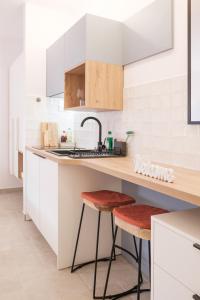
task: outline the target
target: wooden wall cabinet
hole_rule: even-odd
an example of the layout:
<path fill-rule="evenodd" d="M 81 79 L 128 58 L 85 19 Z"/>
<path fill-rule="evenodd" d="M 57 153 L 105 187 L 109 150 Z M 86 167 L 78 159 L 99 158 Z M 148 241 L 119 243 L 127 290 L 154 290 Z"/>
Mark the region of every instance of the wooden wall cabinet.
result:
<path fill-rule="evenodd" d="M 65 80 L 64 107 L 65 109 L 82 110 L 100 111 L 113 110 L 123 110 L 123 69 L 122 65 L 110 64 L 94 61 L 88 61 L 83 64 L 65 73 Z"/>

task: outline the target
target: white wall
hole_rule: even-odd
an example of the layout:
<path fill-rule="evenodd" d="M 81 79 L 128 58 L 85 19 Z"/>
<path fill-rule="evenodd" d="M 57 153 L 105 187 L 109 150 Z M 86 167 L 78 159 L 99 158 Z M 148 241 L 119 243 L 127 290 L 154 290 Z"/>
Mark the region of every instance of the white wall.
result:
<path fill-rule="evenodd" d="M 46 49 L 68 29 L 74 21 L 73 16 L 65 12 L 59 11 L 59 12 L 52 8 L 48 8 L 47 6 L 41 6 L 30 3 L 25 4 L 25 42 L 26 64 L 26 94 L 29 96 L 37 95 L 38 96 L 46 96 Z"/>
<path fill-rule="evenodd" d="M 9 188 L 11 188 L 19 186 L 20 184 L 16 179 L 15 177 L 10 175 L 9 170 L 9 128 L 8 123 L 9 125 L 8 116 L 9 107 L 8 96 L 8 84 L 9 72 L 8 65 L 3 63 L 4 62 L 0 62 L 0 108 L 1 106 L 0 113 L 0 137 L 1 141 L 0 146 L 0 189 Z"/>
<path fill-rule="evenodd" d="M 125 67 L 124 110 L 119 113 L 112 112 L 103 115 L 99 114 L 107 125 L 110 130 L 114 129 L 115 136 L 123 138 L 126 130 L 135 130 L 135 135 L 129 144 L 129 155 L 132 156 L 137 153 L 141 154 L 150 159 L 155 161 L 178 165 L 189 168 L 200 170 L 200 125 L 187 125 L 187 0 L 174 0 L 174 49 L 130 65 Z"/>
<path fill-rule="evenodd" d="M 177 76 L 186 75 L 187 71 L 187 0 L 174 0 L 174 48 L 171 50 L 163 53 L 127 66 L 125 69 L 125 87 L 140 85 L 154 81 L 158 81 L 169 78 Z"/>
<path fill-rule="evenodd" d="M 0 149 L 0 189 L 8 188 L 12 188 L 19 187 L 21 184 L 15 177 L 10 175 L 9 168 L 9 68 L 11 64 L 14 59 L 21 51 L 23 42 L 22 37 L 22 10 L 20 9 L 12 13 L 11 19 L 9 20 L 9 16 L 5 15 L 1 20 L 2 24 L 0 32 L 0 109 Z M 8 31 L 5 30 L 6 24 L 9 25 Z M 12 24 L 12 33 L 11 30 L 11 22 Z M 8 24 L 3 22 L 7 21 Z"/>
<path fill-rule="evenodd" d="M 43 6 L 28 2 L 25 6 L 25 45 L 24 43 L 25 61 L 26 78 L 25 89 L 25 114 L 24 118 L 25 130 L 25 137 L 24 144 L 37 145 L 40 143 L 40 122 L 45 121 L 56 121 L 60 124 L 60 128 L 65 130 L 69 127 L 72 127 L 73 120 L 72 119 L 73 113 L 64 113 L 60 108 L 60 100 L 47 100 L 46 95 L 46 49 L 68 29 L 74 21 L 73 17 L 68 12 L 56 10 L 52 7 L 50 8 L 45 5 Z M 40 103 L 36 102 L 36 97 L 40 97 L 42 101 Z"/>
<path fill-rule="evenodd" d="M 138 152 L 155 161 L 159 161 L 199 170 L 200 170 L 200 126 L 192 125 L 187 125 L 187 0 L 174 0 L 174 49 L 169 51 L 126 67 L 125 71 L 124 112 L 117 117 L 121 119 L 122 131 L 129 127 L 137 132 L 129 146 L 131 156 Z M 127 182 L 123 182 L 123 192 L 136 198 L 138 203 L 143 203 L 164 208 L 170 210 L 181 210 L 193 208 L 193 206 L 184 202 Z M 122 243 L 125 248 L 132 251 L 133 247 L 132 242 L 132 238 L 129 234 L 123 233 L 122 238 Z M 143 269 L 148 273 L 148 259 L 147 244 L 145 244 L 143 255 Z"/>

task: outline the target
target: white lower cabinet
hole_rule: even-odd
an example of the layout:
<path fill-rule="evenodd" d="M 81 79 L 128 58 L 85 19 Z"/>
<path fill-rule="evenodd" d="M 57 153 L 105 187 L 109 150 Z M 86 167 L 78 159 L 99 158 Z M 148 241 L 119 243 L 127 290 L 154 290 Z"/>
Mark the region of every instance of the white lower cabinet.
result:
<path fill-rule="evenodd" d="M 154 300 L 186 300 L 193 299 L 193 293 L 178 281 L 176 280 L 167 273 L 161 269 L 161 268 L 156 265 L 154 265 L 154 276 L 153 274 L 154 282 Z"/>
<path fill-rule="evenodd" d="M 195 241 L 185 237 L 184 235 L 179 234 L 176 232 L 159 224 L 157 224 L 154 229 L 155 238 L 154 247 L 154 262 L 165 270 L 175 278 L 177 278 L 186 286 L 192 290 L 200 294 L 200 252 L 193 245 Z"/>
<path fill-rule="evenodd" d="M 190 210 L 170 213 L 159 216 L 152 217 L 152 293 L 151 300 L 189 300 L 191 299 L 200 300 L 200 208 Z"/>
<path fill-rule="evenodd" d="M 28 214 L 34 222 L 35 224 L 38 228 L 40 227 L 39 222 L 39 204 L 40 206 L 39 199 L 39 157 L 30 152 L 26 152 L 26 163 L 27 161 L 26 168 L 26 172 L 27 176 L 26 181 L 26 209 Z"/>
<path fill-rule="evenodd" d="M 39 170 L 40 174 L 39 191 L 40 203 L 39 212 L 40 226 L 40 230 L 43 235 L 49 244 L 56 254 L 58 253 L 58 164 L 54 162 L 47 159 L 40 158 Z"/>
<path fill-rule="evenodd" d="M 37 227 L 43 235 L 53 250 L 57 255 L 58 249 L 58 165 L 54 162 L 37 155 L 31 152 L 27 151 L 26 155 L 26 190 L 27 208 L 27 212 Z"/>

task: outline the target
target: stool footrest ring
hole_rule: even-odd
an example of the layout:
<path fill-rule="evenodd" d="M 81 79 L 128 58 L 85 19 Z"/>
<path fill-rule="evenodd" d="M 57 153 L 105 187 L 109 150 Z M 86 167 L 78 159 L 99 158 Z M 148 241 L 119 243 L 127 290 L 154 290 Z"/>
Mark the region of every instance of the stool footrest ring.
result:
<path fill-rule="evenodd" d="M 132 253 L 126 249 L 118 245 L 115 245 L 115 249 L 116 248 L 125 252 L 131 256 L 136 262 L 138 262 L 138 258 Z"/>
<path fill-rule="evenodd" d="M 95 260 L 92 260 L 90 261 L 76 265 L 75 265 L 73 269 L 71 269 L 71 273 L 73 273 L 77 270 L 82 268 L 83 267 L 88 265 L 91 264 L 95 263 Z M 108 258 L 101 258 L 96 261 L 100 262 L 103 262 L 110 261 L 110 257 L 106 257 Z M 115 261 L 113 260 L 117 260 L 113 258 L 112 260 Z"/>
<path fill-rule="evenodd" d="M 107 299 L 117 299 L 123 296 L 134 293 L 136 290 L 137 292 L 137 285 L 134 286 L 134 287 L 124 292 L 119 293 L 111 295 L 108 295 L 104 298 Z M 102 299 L 102 297 L 98 296 L 100 297 L 96 297 L 95 299 Z"/>
<path fill-rule="evenodd" d="M 127 291 L 121 293 L 117 295 L 114 295 L 110 298 L 108 299 L 116 300 L 124 296 L 126 296 L 130 294 L 134 294 L 137 293 L 137 285 L 136 288 L 131 289 Z M 147 292 L 151 291 L 149 290 L 151 289 L 140 289 L 140 293 Z"/>
<path fill-rule="evenodd" d="M 104 298 L 107 299 L 116 300 L 122 297 L 126 296 L 130 294 L 134 294 L 137 293 L 137 285 L 134 286 L 134 287 L 126 291 L 116 294 L 110 295 L 108 295 Z M 151 290 L 149 289 L 142 289 L 141 288 L 140 293 L 146 292 L 148 292 Z M 101 296 L 97 296 L 93 299 L 102 299 L 102 297 Z"/>
<path fill-rule="evenodd" d="M 75 266 L 74 267 L 71 271 L 71 273 L 72 273 L 81 268 L 90 264 L 95 263 L 95 260 L 92 260 L 81 264 L 79 264 Z M 131 256 L 137 263 L 138 261 L 138 260 L 136 256 L 126 249 L 118 245 L 115 245 L 115 249 L 116 248 L 125 252 Z M 110 259 L 110 257 L 105 257 L 107 258 L 102 258 L 97 260 L 98 262 L 102 262 L 109 261 Z M 117 260 L 113 258 L 112 260 L 116 261 L 114 260 Z"/>

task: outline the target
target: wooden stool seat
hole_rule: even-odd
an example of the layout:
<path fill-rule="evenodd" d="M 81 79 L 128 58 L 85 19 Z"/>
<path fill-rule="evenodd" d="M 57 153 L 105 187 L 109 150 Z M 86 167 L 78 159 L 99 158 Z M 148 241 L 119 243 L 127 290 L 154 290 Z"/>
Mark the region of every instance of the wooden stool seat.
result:
<path fill-rule="evenodd" d="M 126 205 L 132 204 L 136 202 L 134 198 L 125 194 L 118 192 L 106 190 L 98 190 L 100 191 L 88 192 L 84 192 L 80 195 L 84 203 L 93 208 L 102 211 L 112 211 L 114 208 Z"/>
<path fill-rule="evenodd" d="M 114 209 L 113 214 L 115 217 L 115 224 L 124 230 L 138 238 L 140 238 L 146 240 L 150 240 L 151 238 L 151 216 L 166 213 L 169 211 L 160 208 L 147 205 L 128 205 L 128 206 L 116 208 Z"/>

